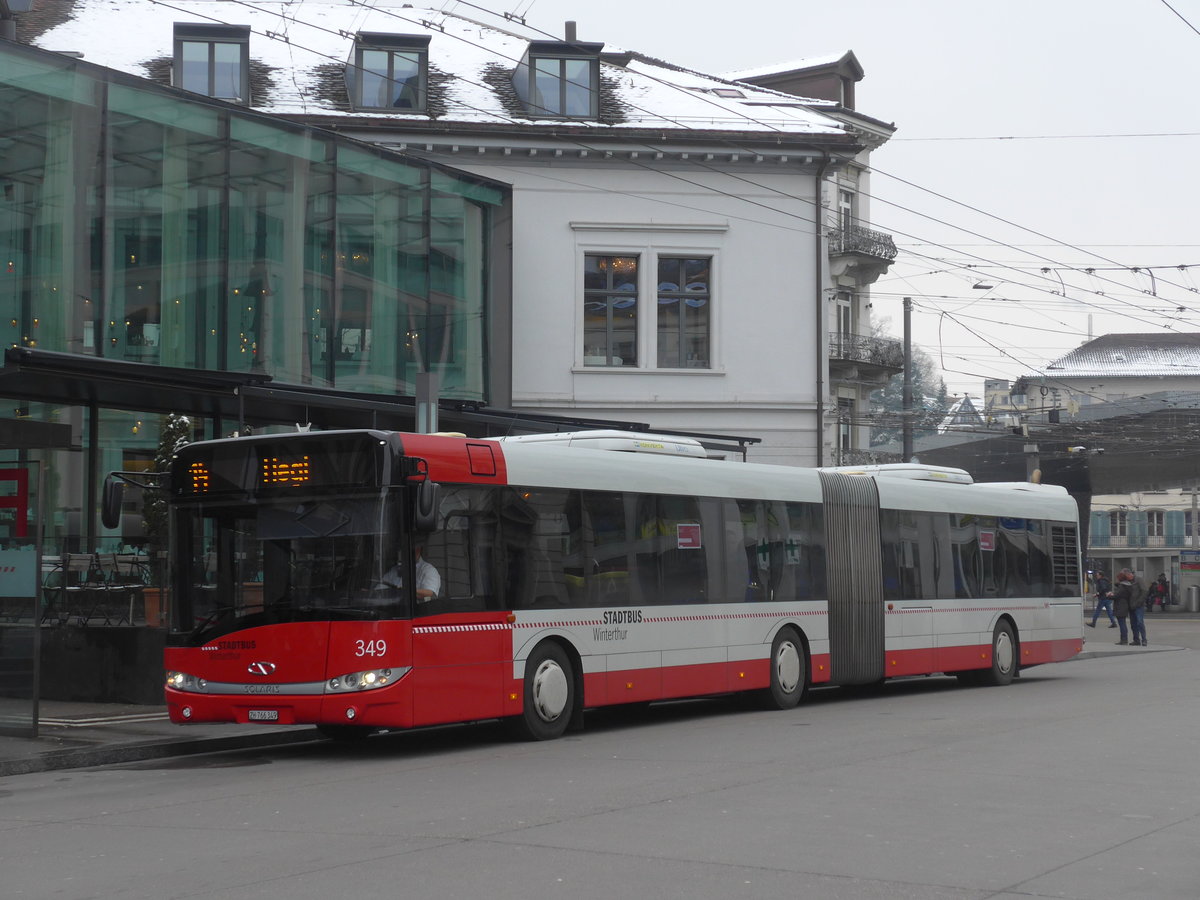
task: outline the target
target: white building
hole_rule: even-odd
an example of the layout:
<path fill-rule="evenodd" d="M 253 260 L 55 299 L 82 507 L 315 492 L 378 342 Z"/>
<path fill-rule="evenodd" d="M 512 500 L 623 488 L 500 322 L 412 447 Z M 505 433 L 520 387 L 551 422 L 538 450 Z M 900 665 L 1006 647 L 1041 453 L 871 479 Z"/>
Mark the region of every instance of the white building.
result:
<path fill-rule="evenodd" d="M 83 52 L 89 61 L 349 135 L 512 185 L 511 283 L 490 285 L 491 345 L 481 351 L 510 358 L 507 382 L 487 385 L 491 405 L 570 416 L 650 421 L 659 430 L 737 434 L 760 438 L 752 459 L 802 465 L 849 461 L 868 436 L 858 417 L 868 393 L 902 366 L 899 342 L 870 338 L 868 288 L 896 255 L 891 238 L 866 228 L 869 154 L 890 137 L 893 127 L 855 112 L 853 90 L 863 71 L 852 54 L 716 78 L 600 42 L 630 34 L 547 36 L 514 19 L 472 19 L 386 0 L 366 5 L 345 0 L 252 2 L 109 0 L 42 0 L 62 20 L 35 39 L 45 49 Z"/>

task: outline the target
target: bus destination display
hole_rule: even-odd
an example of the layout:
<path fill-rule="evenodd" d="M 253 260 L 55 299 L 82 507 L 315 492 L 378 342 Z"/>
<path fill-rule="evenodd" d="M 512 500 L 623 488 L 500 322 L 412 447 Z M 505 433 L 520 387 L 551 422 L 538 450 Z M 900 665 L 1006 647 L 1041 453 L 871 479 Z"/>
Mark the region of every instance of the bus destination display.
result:
<path fill-rule="evenodd" d="M 261 486 L 265 487 L 276 486 L 296 486 L 309 484 L 311 480 L 310 458 L 307 454 L 299 457 L 288 459 L 275 456 L 265 456 L 261 458 Z"/>

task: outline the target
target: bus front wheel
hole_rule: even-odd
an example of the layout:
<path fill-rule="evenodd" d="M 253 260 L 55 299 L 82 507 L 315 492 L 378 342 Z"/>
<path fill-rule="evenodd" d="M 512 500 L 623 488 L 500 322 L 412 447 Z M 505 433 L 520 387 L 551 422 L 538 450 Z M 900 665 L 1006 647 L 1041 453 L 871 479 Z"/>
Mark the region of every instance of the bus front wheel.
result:
<path fill-rule="evenodd" d="M 770 663 L 770 685 L 762 697 L 767 708 L 788 709 L 796 707 L 803 698 L 807 684 L 807 655 L 803 644 L 793 628 L 785 627 L 779 631 L 772 644 Z"/>
<path fill-rule="evenodd" d="M 529 740 L 548 740 L 560 737 L 570 724 L 576 703 L 573 667 L 566 653 L 561 646 L 553 642 L 547 642 L 537 646 L 526 661 L 525 668 L 523 713 L 514 721 L 519 736 Z"/>

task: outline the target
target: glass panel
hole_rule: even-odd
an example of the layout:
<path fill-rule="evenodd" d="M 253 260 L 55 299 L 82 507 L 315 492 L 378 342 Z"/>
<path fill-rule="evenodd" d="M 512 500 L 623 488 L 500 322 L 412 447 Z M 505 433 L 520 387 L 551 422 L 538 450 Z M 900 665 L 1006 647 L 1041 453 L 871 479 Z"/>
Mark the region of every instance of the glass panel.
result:
<path fill-rule="evenodd" d="M 710 366 L 709 348 L 710 320 L 709 272 L 711 262 L 710 258 L 660 258 L 658 262 L 658 366 L 669 368 L 706 368 Z"/>
<path fill-rule="evenodd" d="M 186 90 L 208 95 L 209 91 L 209 62 L 210 42 L 183 41 L 181 47 L 182 70 L 179 74 L 179 86 Z"/>
<path fill-rule="evenodd" d="M 381 50 L 361 50 L 359 54 L 360 104 L 367 107 L 385 107 L 390 105 L 388 72 L 389 54 Z"/>
<path fill-rule="evenodd" d="M 611 256 L 585 255 L 584 276 L 584 335 L 583 356 L 585 365 L 635 367 L 637 363 L 637 321 L 638 311 L 637 276 L 638 258 L 633 256 Z M 621 292 L 615 295 L 609 292 L 614 290 Z"/>
<path fill-rule="evenodd" d="M 535 59 L 534 64 L 534 80 L 533 113 L 537 115 L 558 115 L 562 113 L 562 105 L 561 98 L 562 90 L 561 61 L 556 59 Z"/>
<path fill-rule="evenodd" d="M 39 516 L 43 511 L 39 493 L 39 462 L 24 460 L 16 464 L 0 463 L 0 570 L 5 574 L 0 580 L 0 666 L 3 672 L 3 688 L 0 692 L 0 734 L 33 737 L 37 732 L 38 670 L 41 612 L 41 586 L 44 566 L 40 564 L 38 544 Z"/>
<path fill-rule="evenodd" d="M 79 157 L 72 130 L 76 127 L 99 128 L 99 119 L 92 108 L 31 93 L 27 88 L 0 87 L 0 106 L 4 111 L 5 133 L 4 148 L 0 155 L 0 255 L 0 337 L 6 347 L 33 347 L 62 352 L 95 353 L 95 323 L 99 304 L 91 302 L 96 293 L 89 279 L 89 245 L 78 240 L 77 222 L 88 219 L 95 200 L 95 173 L 87 156 Z"/>
<path fill-rule="evenodd" d="M 584 118 L 592 116 L 594 107 L 592 77 L 593 67 L 590 60 L 567 59 L 563 61 L 565 70 L 564 101 L 566 115 Z"/>
<path fill-rule="evenodd" d="M 245 87 L 242 81 L 242 54 L 247 48 L 241 43 L 214 43 L 213 48 L 213 82 L 212 97 L 242 101 L 246 95 Z"/>
<path fill-rule="evenodd" d="M 421 109 L 420 87 L 421 55 L 417 53 L 398 52 L 392 54 L 393 62 L 393 81 L 390 102 L 391 107 L 405 109 Z"/>
<path fill-rule="evenodd" d="M 336 315 L 331 351 L 335 359 L 335 386 L 345 390 L 412 393 L 412 377 L 425 366 L 432 346 L 438 354 L 446 347 L 447 311 L 440 309 L 431 326 L 430 315 L 428 193 L 423 184 L 412 186 L 365 173 L 373 168 L 362 154 L 339 151 L 339 164 L 345 159 L 362 165 L 343 166 L 339 181 L 337 264 L 341 272 L 342 295 Z M 440 287 L 454 287 L 452 274 L 442 279 Z M 453 302 L 446 296 L 441 296 L 442 307 Z M 443 259 L 443 273 L 454 267 Z M 449 218 L 444 224 L 454 230 Z"/>
<path fill-rule="evenodd" d="M 157 123 L 145 121 L 114 110 L 110 116 L 112 153 L 109 164 L 109 193 L 106 208 L 111 228 L 110 303 L 104 322 L 105 345 L 103 356 L 158 364 L 162 335 L 164 205 L 170 205 L 172 214 L 177 195 L 163 192 L 164 162 L 167 129 Z M 146 166 L 146 160 L 152 160 L 156 165 Z"/>
<path fill-rule="evenodd" d="M 585 549 L 587 588 L 587 598 L 583 605 L 594 607 L 628 605 L 630 601 L 630 556 L 634 549 L 628 537 L 627 508 L 625 495 L 614 493 L 585 492 L 583 496 Z"/>

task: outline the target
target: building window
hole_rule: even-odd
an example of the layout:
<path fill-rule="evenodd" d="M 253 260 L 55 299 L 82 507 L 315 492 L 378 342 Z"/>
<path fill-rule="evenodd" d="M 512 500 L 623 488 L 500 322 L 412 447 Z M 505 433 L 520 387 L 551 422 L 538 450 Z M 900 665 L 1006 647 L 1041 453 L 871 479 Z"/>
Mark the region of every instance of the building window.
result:
<path fill-rule="evenodd" d="M 1191 510 L 1184 510 L 1184 535 L 1189 538 L 1193 537 L 1195 533 L 1194 531 L 1193 514 Z"/>
<path fill-rule="evenodd" d="M 595 43 L 531 42 L 514 75 L 514 87 L 531 116 L 589 119 L 598 118 L 599 54 L 604 44 Z"/>
<path fill-rule="evenodd" d="M 249 104 L 249 26 L 183 23 L 175 23 L 174 80 L 175 86 L 203 95 L 242 104 Z"/>
<path fill-rule="evenodd" d="M 1151 537 L 1161 537 L 1165 535 L 1164 524 L 1164 515 L 1163 511 L 1157 510 L 1152 510 L 1147 512 L 1147 535 Z"/>
<path fill-rule="evenodd" d="M 636 367 L 638 340 L 638 257 L 585 254 L 584 278 L 583 342 L 585 366 L 618 367 Z"/>
<path fill-rule="evenodd" d="M 658 257 L 657 315 L 658 356 L 656 365 L 661 368 L 710 368 L 711 301 L 710 282 L 711 257 L 674 258 L 670 257 Z"/>
<path fill-rule="evenodd" d="M 847 190 L 839 190 L 838 195 L 838 229 L 844 232 L 850 230 L 855 222 L 855 196 L 854 192 Z"/>
<path fill-rule="evenodd" d="M 838 446 L 840 450 L 847 450 L 854 449 L 854 426 L 855 404 L 854 398 L 838 397 Z"/>
<path fill-rule="evenodd" d="M 1127 536 L 1127 513 L 1122 510 L 1114 510 L 1109 513 L 1110 531 L 1110 536 L 1115 537 L 1123 537 Z"/>
<path fill-rule="evenodd" d="M 839 291 L 836 295 L 836 330 L 839 335 L 848 336 L 854 335 L 855 331 L 854 321 L 855 299 L 851 292 Z"/>
<path fill-rule="evenodd" d="M 401 110 L 417 112 L 425 111 L 429 36 L 418 36 L 358 33 L 356 43 L 354 65 L 348 69 L 348 85 L 353 103 L 359 108 Z"/>

